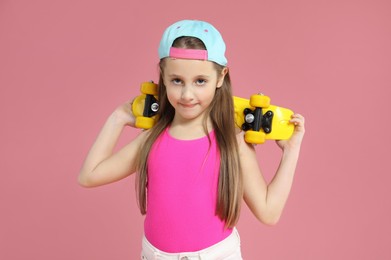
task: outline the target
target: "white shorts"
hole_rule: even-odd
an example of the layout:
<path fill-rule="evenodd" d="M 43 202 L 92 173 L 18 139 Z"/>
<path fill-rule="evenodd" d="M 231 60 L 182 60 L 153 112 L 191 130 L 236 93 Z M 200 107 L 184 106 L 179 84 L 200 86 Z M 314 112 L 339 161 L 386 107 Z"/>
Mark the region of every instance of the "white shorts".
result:
<path fill-rule="evenodd" d="M 209 247 L 202 250 L 193 252 L 173 253 L 167 253 L 160 250 L 151 245 L 148 241 L 144 235 L 142 242 L 142 247 L 141 260 L 156 260 L 160 259 L 175 260 L 234 260 L 242 260 L 240 245 L 240 237 L 235 227 L 232 234 L 225 239 Z"/>

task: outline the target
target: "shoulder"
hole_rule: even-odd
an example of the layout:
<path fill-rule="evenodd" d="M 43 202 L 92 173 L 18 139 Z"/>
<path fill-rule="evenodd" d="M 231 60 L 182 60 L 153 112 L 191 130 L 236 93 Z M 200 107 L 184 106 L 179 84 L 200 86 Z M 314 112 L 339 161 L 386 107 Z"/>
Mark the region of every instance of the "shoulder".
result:
<path fill-rule="evenodd" d="M 136 135 L 131 141 L 126 144 L 125 148 L 125 150 L 127 146 L 129 149 L 133 149 L 137 148 L 137 149 L 141 148 L 143 144 L 145 144 L 150 133 L 150 130 L 145 130 Z"/>
<path fill-rule="evenodd" d="M 137 142 L 141 144 L 145 142 L 149 136 L 151 132 L 151 130 L 149 129 L 147 130 L 142 130 L 142 132 L 136 136 L 136 137 L 133 141 Z"/>
<path fill-rule="evenodd" d="M 141 149 L 145 143 L 149 135 L 149 130 L 147 131 L 143 131 L 140 133 L 133 139 L 129 142 L 121 149 L 119 151 L 116 155 L 121 160 L 127 165 L 132 164 L 130 165 L 134 165 L 134 161 Z"/>

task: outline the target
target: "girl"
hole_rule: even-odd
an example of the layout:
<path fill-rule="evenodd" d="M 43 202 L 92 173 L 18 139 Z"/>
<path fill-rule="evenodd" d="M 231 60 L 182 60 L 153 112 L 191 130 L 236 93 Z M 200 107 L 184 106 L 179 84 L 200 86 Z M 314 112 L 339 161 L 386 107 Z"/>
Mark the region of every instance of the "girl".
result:
<path fill-rule="evenodd" d="M 159 48 L 160 65 L 159 92 L 159 119 L 154 127 L 142 133 L 116 153 L 112 152 L 125 125 L 134 126 L 135 119 L 131 111 L 130 101 L 120 106 L 110 115 L 87 156 L 79 176 L 79 183 L 86 187 L 93 187 L 117 181 L 137 171 L 136 186 L 139 205 L 142 214 L 146 214 L 142 247 L 142 259 L 241 259 L 240 239 L 235 226 L 239 217 L 242 197 L 257 218 L 265 224 L 272 225 L 278 221 L 290 191 L 304 133 L 304 119 L 299 113 L 292 116 L 291 123 L 295 125 L 295 132 L 289 140 L 277 141 L 278 146 L 282 149 L 281 162 L 273 180 L 267 185 L 260 171 L 254 147 L 246 143 L 242 132 L 235 127 L 233 101 L 229 73 L 225 56 L 225 44 L 220 34 L 211 24 L 201 21 L 184 20 L 175 23 L 166 29 L 161 40 Z"/>

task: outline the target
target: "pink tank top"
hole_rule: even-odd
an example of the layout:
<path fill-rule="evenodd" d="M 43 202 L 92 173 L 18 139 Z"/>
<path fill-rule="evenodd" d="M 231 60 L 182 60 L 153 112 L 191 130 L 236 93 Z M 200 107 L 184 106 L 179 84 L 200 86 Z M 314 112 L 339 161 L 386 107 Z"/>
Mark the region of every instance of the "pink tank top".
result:
<path fill-rule="evenodd" d="M 147 211 L 144 226 L 145 236 L 152 245 L 163 251 L 171 253 L 198 251 L 221 241 L 231 234 L 232 229 L 225 229 L 223 221 L 215 214 L 218 184 L 220 158 L 214 132 L 210 132 L 211 145 L 206 136 L 195 140 L 179 140 L 171 137 L 167 128 L 156 141 L 150 152 L 148 162 Z"/>

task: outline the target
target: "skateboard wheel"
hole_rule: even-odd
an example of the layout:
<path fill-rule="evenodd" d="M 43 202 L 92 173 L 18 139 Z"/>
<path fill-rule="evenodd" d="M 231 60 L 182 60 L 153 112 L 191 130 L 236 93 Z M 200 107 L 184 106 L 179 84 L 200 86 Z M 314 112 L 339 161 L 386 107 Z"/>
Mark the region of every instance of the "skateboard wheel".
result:
<path fill-rule="evenodd" d="M 144 104 L 145 99 L 145 95 L 140 95 L 135 98 L 132 103 L 132 112 L 136 117 L 143 116 Z"/>
<path fill-rule="evenodd" d="M 266 108 L 270 106 L 270 98 L 268 96 L 260 95 L 252 95 L 250 98 L 250 106 L 255 107 Z"/>
<path fill-rule="evenodd" d="M 153 118 L 147 117 L 137 117 L 135 122 L 135 126 L 138 128 L 144 129 L 148 129 L 152 128 L 155 123 L 155 120 Z"/>
<path fill-rule="evenodd" d="M 145 82 L 141 84 L 141 91 L 143 94 L 152 95 L 157 95 L 158 93 L 158 88 L 157 84 L 156 84 L 152 82 Z"/>
<path fill-rule="evenodd" d="M 252 131 L 250 130 L 246 132 L 245 133 L 244 138 L 247 143 L 256 144 L 263 144 L 265 141 L 265 133 L 256 131 Z"/>

